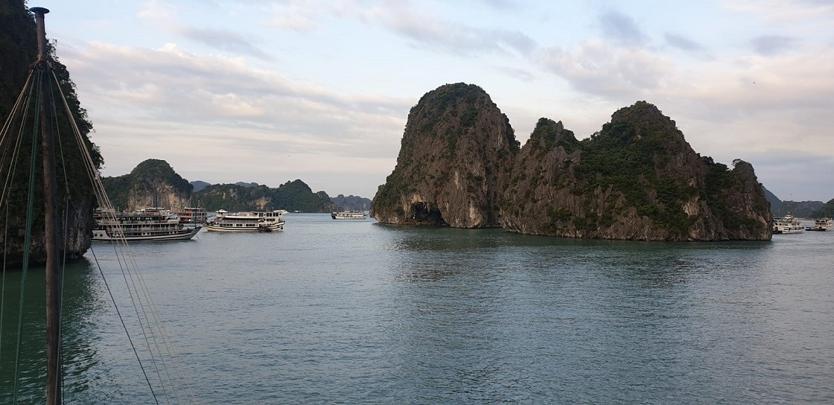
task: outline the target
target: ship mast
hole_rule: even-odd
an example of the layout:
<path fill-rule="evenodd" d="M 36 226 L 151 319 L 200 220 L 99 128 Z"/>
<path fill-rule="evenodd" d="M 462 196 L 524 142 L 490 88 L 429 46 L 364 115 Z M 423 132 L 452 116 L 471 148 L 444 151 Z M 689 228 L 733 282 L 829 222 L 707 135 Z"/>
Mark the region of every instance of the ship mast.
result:
<path fill-rule="evenodd" d="M 50 10 L 40 7 L 34 7 L 29 10 L 34 13 L 37 27 L 38 58 L 34 67 L 36 74 L 40 75 L 40 118 L 43 178 L 42 176 L 44 208 L 46 264 L 45 275 L 46 309 L 47 378 L 46 395 L 46 405 L 61 405 L 60 345 L 61 347 L 60 329 L 62 270 L 58 262 L 61 255 L 60 244 L 61 229 L 56 215 L 57 205 L 56 175 L 54 154 L 55 136 L 53 129 L 53 95 L 51 89 L 51 66 L 48 60 L 45 31 L 44 16 Z"/>

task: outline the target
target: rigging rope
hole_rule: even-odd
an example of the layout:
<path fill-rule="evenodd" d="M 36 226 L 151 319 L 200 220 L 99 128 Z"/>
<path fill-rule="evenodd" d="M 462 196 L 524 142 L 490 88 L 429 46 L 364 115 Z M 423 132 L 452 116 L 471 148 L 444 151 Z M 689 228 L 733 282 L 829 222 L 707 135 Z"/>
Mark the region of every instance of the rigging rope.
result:
<path fill-rule="evenodd" d="M 165 327 L 160 318 L 159 312 L 150 296 L 149 290 L 139 272 L 135 270 L 137 266 L 135 256 L 124 238 L 124 232 L 116 218 L 112 203 L 108 197 L 83 138 L 74 119 L 70 121 L 71 126 L 81 153 L 94 192 L 100 204 L 105 209 L 101 212 L 114 224 L 119 238 L 116 245 L 121 246 L 129 253 L 125 255 L 116 250 L 116 256 L 119 262 L 121 271 L 126 280 L 129 291 L 136 299 L 148 325 L 154 347 L 159 355 L 164 373 L 169 381 L 173 381 L 158 342 L 151 326 L 151 321 L 156 323 L 159 333 L 168 356 L 174 358 L 173 351 L 166 335 Z M 67 115 L 71 116 L 71 111 L 62 90 L 59 84 L 58 89 L 61 95 Z M 190 386 L 187 386 L 192 402 L 194 402 L 194 396 Z M 179 401 L 177 390 L 173 390 L 174 397 Z M 161 377 L 160 384 L 165 388 Z M 141 326 L 142 317 L 138 316 Z M 57 78 L 53 73 L 53 77 L 57 83 Z M 147 310 L 143 298 L 147 303 Z M 150 318 L 146 315 L 150 313 Z"/>
<path fill-rule="evenodd" d="M 25 228 L 22 265 L 18 314 L 17 337 L 14 372 L 13 395 L 13 402 L 17 404 L 17 384 L 19 373 L 20 348 L 22 335 L 22 325 L 23 309 L 25 294 L 25 285 L 29 264 L 29 257 L 31 245 L 31 235 L 34 212 L 34 191 L 36 170 L 37 148 L 37 138 L 40 122 L 37 118 L 33 120 L 33 131 L 31 145 L 31 153 L 29 177 Z M 37 92 L 33 117 L 38 117 L 40 114 L 40 91 L 42 84 L 40 76 L 37 75 L 35 85 Z"/>
<path fill-rule="evenodd" d="M 62 228 L 64 234 L 62 239 L 63 243 L 63 256 L 59 272 L 61 280 L 60 283 L 60 290 L 58 318 L 59 318 L 58 325 L 58 358 L 56 374 L 60 377 L 58 383 L 61 390 L 61 398 L 62 402 L 64 398 L 63 391 L 64 386 L 63 375 L 63 333 L 63 303 L 65 274 L 68 245 L 68 225 L 70 201 L 70 194 L 69 177 L 67 171 L 58 119 L 57 109 L 55 103 L 55 96 L 52 85 L 49 86 L 53 123 L 53 127 L 58 147 L 59 154 L 64 181 L 64 217 Z"/>
<path fill-rule="evenodd" d="M 15 176 L 18 158 L 23 137 L 23 131 L 25 118 L 28 113 L 29 102 L 31 97 L 32 88 L 31 83 L 31 71 L 7 120 L 0 138 L 0 146 L 11 128 L 14 117 L 20 109 L 21 105 L 24 106 L 22 116 L 21 123 L 10 158 L 9 168 L 2 193 L 0 196 L 0 206 L 2 206 L 7 189 L 11 189 L 10 182 Z M 5 271 L 6 261 L 8 253 L 6 244 L 7 236 L 4 236 L 3 267 L 4 265 L 2 291 L 0 301 L 0 342 L 2 341 L 3 329 L 4 324 L 3 320 L 5 296 Z M 6 217 L 4 222 L 5 234 L 7 234 L 8 226 L 8 216 L 9 202 L 6 200 Z M 2 353 L 2 345 L 0 345 L 0 356 Z M 5 153 L 9 148 L 4 148 L 4 159 Z M 27 93 L 27 87 L 30 87 Z"/>
<path fill-rule="evenodd" d="M 3 334 L 2 330 L 4 314 L 5 292 L 6 283 L 5 282 L 6 276 L 7 248 L 8 226 L 8 213 L 9 209 L 7 204 L 5 212 L 4 229 L 4 234 L 3 238 L 4 242 L 3 249 L 4 254 L 3 255 L 2 280 L 2 287 L 0 287 L 0 364 L 2 364 L 2 338 Z"/>
<path fill-rule="evenodd" d="M 102 270 L 99 262 L 92 246 L 91 245 L 90 250 L 93 256 L 100 274 L 119 318 L 132 349 L 139 364 L 140 368 L 150 390 L 156 404 L 158 405 L 159 402 L 143 365 L 140 357 L 131 337 L 127 327 L 121 314 L 103 271 Z"/>
<path fill-rule="evenodd" d="M 0 207 L 5 200 L 6 192 L 10 185 L 10 181 L 13 177 L 14 169 L 18 160 L 16 157 L 20 146 L 26 116 L 28 113 L 29 103 L 33 86 L 31 86 L 31 78 L 32 74 L 31 72 L 19 94 L 18 99 L 13 107 L 0 135 L 0 145 L 4 141 L 13 124 L 15 116 L 22 105 L 24 109 L 14 149 L 10 157 L 9 170 L 8 175 L 4 184 L 3 191 L 0 197 Z M 10 149 L 4 148 L 3 160 L 5 160 L 5 153 Z M 29 88 L 28 92 L 25 90 Z"/>

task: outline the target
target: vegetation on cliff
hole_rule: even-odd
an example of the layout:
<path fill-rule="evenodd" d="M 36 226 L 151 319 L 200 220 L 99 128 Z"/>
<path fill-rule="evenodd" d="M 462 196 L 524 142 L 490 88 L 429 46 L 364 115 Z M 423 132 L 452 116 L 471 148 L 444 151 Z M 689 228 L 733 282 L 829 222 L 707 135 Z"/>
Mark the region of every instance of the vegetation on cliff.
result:
<path fill-rule="evenodd" d="M 58 200 L 63 202 L 61 216 L 66 218 L 66 244 L 68 257 L 73 258 L 82 255 L 89 248 L 95 203 L 90 181 L 83 164 L 82 155 L 73 137 L 69 119 L 73 119 L 81 132 L 85 145 L 98 168 L 103 162 L 97 147 L 87 138 L 92 126 L 78 100 L 74 86 L 67 69 L 56 56 L 54 47 L 50 44 L 47 50 L 51 56 L 53 70 L 70 107 L 72 117 L 68 117 L 62 108 L 57 109 L 57 118 L 60 151 L 63 155 L 62 163 L 57 165 L 59 180 Z M 0 1 L 0 120 L 5 121 L 26 79 L 31 65 L 36 59 L 37 49 L 34 19 L 22 0 Z M 17 236 L 23 234 L 31 148 L 31 122 L 27 122 L 18 154 L 12 157 L 12 136 L 8 137 L 0 146 L 0 171 L 4 178 L 9 172 L 9 163 L 13 158 L 18 162 L 10 185 L 9 202 L 8 234 L 15 236 L 9 238 L 8 252 L 12 261 L 16 261 L 22 251 L 22 238 Z M 42 261 L 45 256 L 43 245 L 43 222 L 40 180 L 38 179 L 34 204 L 33 243 L 30 256 L 33 261 Z M 34 172 L 40 173 L 40 158 Z M 1 227 L 6 216 L 0 216 Z"/>
<path fill-rule="evenodd" d="M 769 239 L 771 220 L 767 202 L 750 164 L 737 160 L 732 170 L 694 152 L 672 120 L 662 114 L 655 106 L 643 101 L 617 111 L 600 131 L 579 142 L 560 122 L 541 118 L 527 143 L 520 151 L 505 116 L 488 100 L 488 95 L 473 85 L 455 84 L 443 86 L 423 97 L 410 113 L 396 167 L 373 201 L 374 215 L 380 222 L 402 224 L 425 223 L 446 224 L 459 227 L 500 226 L 509 230 L 527 233 L 588 238 L 664 240 Z M 487 222 L 448 220 L 449 213 L 454 217 L 465 215 L 494 219 Z M 493 184 L 497 193 L 476 193 L 485 183 Z M 471 131 L 465 122 L 487 123 Z M 423 219 L 426 207 L 433 211 L 429 221 Z M 473 87 L 483 94 L 473 98 Z"/>
<path fill-rule="evenodd" d="M 135 210 L 140 208 L 149 207 L 181 208 L 187 206 L 192 192 L 193 186 L 178 174 L 174 170 L 166 161 L 157 159 L 148 159 L 138 164 L 129 174 L 119 176 L 102 178 L 105 188 L 114 207 L 118 209 Z"/>
<path fill-rule="evenodd" d="M 509 168 L 519 145 L 507 118 L 480 87 L 462 83 L 443 86 L 424 95 L 410 111 L 396 167 L 374 197 L 373 207 L 378 218 L 395 223 L 446 225 L 457 227 L 499 227 L 497 204 L 501 190 L 501 172 Z"/>

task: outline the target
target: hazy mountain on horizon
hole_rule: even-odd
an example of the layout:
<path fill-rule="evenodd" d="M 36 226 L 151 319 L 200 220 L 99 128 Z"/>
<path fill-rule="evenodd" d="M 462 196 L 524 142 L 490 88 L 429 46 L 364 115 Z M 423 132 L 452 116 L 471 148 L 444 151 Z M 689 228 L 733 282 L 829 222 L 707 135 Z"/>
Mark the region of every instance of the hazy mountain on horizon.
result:
<path fill-rule="evenodd" d="M 830 216 L 825 209 L 827 206 L 825 202 L 812 200 L 804 201 L 799 201 L 783 200 L 763 186 L 766 198 L 770 204 L 771 210 L 774 217 L 781 217 L 790 214 L 802 218 L 813 218 L 825 216 Z M 829 204 L 834 200 L 832 199 Z"/>

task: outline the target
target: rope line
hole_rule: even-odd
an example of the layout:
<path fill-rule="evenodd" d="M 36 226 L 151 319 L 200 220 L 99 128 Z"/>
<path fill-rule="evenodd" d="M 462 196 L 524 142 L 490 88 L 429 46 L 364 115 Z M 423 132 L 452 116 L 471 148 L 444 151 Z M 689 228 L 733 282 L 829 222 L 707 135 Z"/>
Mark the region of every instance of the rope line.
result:
<path fill-rule="evenodd" d="M 170 402 L 164 380 L 173 381 L 159 342 L 153 330 L 154 322 L 158 331 L 167 356 L 173 358 L 173 351 L 167 337 L 167 333 L 159 315 L 159 312 L 150 296 L 149 289 L 138 271 L 135 256 L 124 238 L 124 232 L 116 218 L 112 203 L 109 198 L 87 147 L 74 119 L 69 119 L 78 146 L 92 187 L 100 206 L 104 208 L 102 212 L 106 219 L 111 220 L 116 224 L 117 233 L 119 237 L 114 245 L 114 250 L 126 283 L 138 319 L 143 330 L 144 337 L 163 392 Z M 68 117 L 73 117 L 56 75 L 53 71 L 53 77 L 58 88 Z M 191 387 L 186 385 L 193 404 L 194 396 Z M 172 390 L 174 397 L 180 402 L 177 390 Z M 162 373 L 158 372 L 157 357 L 162 367 Z M 117 246 L 122 247 L 126 252 L 118 252 Z M 151 346 L 160 355 L 155 357 Z M 150 333 L 150 340 L 146 337 Z"/>
<path fill-rule="evenodd" d="M 25 293 L 25 287 L 26 277 L 28 272 L 31 243 L 31 235 L 34 213 L 34 192 L 36 169 L 37 147 L 37 137 L 40 124 L 38 119 L 33 119 L 33 126 L 29 179 L 24 242 L 18 313 L 17 338 L 15 357 L 13 392 L 13 403 L 17 403 L 17 385 L 19 373 L 19 369 L 20 349 L 22 337 L 22 322 Z M 38 117 L 40 114 L 40 91 L 42 83 L 40 76 L 37 75 L 35 85 L 37 92 L 35 106 L 33 117 Z"/>
<path fill-rule="evenodd" d="M 64 211 L 62 228 L 63 232 L 63 255 L 61 265 L 59 270 L 60 278 L 59 305 L 58 318 L 59 316 L 58 327 L 59 342 L 58 351 L 58 359 L 56 373 L 58 376 L 61 393 L 60 399 L 63 403 L 64 397 L 63 349 L 63 303 L 65 279 L 65 274 L 68 246 L 68 225 L 70 201 L 70 194 L 69 177 L 67 171 L 58 117 L 53 86 L 49 86 L 53 123 L 53 127 L 58 147 L 59 154 L 64 181 Z"/>
<path fill-rule="evenodd" d="M 9 208 L 7 204 L 5 212 L 4 231 L 3 241 L 4 239 L 3 252 L 2 283 L 2 287 L 0 287 L 0 364 L 2 364 L 2 345 L 3 327 L 3 323 L 5 304 L 5 293 L 6 285 L 5 281 L 6 277 L 7 251 L 8 222 L 8 214 Z"/>
<path fill-rule="evenodd" d="M 22 119 L 20 128 L 13 148 L 4 148 L 3 159 L 5 159 L 5 153 L 11 149 L 10 161 L 9 168 L 0 199 L 0 206 L 2 206 L 7 189 L 10 189 L 10 180 L 13 179 L 16 172 L 18 157 L 23 136 L 23 123 L 28 112 L 28 108 L 32 90 L 31 79 L 32 74 L 31 71 L 6 122 L 0 135 L 0 144 L 5 140 L 8 133 L 10 131 L 13 118 L 20 110 L 21 105 L 24 106 Z M 6 214 L 4 224 L 4 240 L 3 261 L 2 292 L 0 292 L 0 343 L 2 342 L 5 306 L 5 292 L 6 286 L 5 279 L 7 255 L 8 255 L 7 246 L 8 220 L 9 202 L 6 200 Z M 2 356 L 2 344 L 0 344 L 0 358 Z M 27 87 L 30 87 L 27 93 Z"/>
<path fill-rule="evenodd" d="M 128 329 L 119 309 L 103 271 L 102 270 L 99 262 L 92 246 L 91 245 L 90 249 L 99 272 L 101 276 L 116 312 L 121 323 L 138 363 L 156 404 L 159 404 L 156 394 L 146 372 L 141 359 L 131 337 Z"/>

